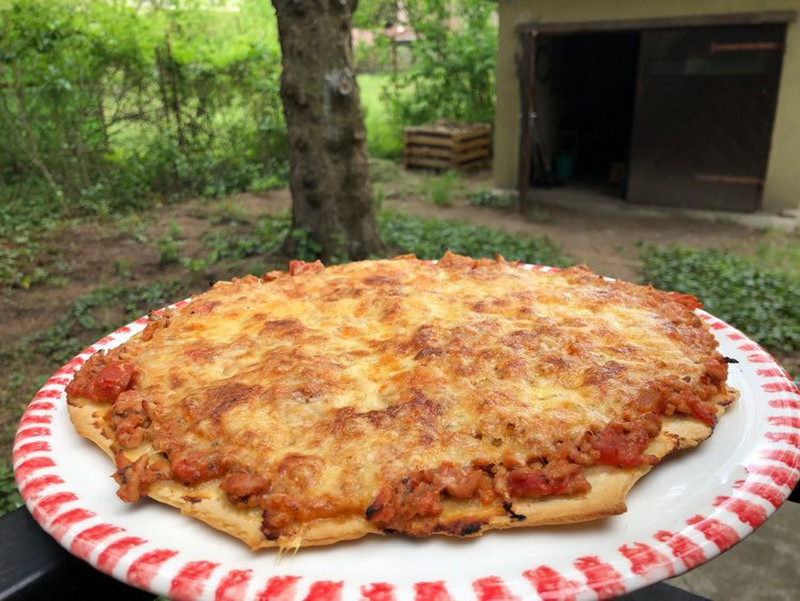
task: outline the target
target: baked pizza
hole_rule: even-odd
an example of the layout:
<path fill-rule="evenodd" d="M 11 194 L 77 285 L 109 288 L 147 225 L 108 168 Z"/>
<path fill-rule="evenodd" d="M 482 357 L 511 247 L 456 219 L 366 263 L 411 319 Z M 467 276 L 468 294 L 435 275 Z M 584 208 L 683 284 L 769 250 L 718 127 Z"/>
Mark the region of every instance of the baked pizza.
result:
<path fill-rule="evenodd" d="M 93 441 L 114 460 L 120 499 L 133 503 L 145 495 L 235 536 L 254 548 L 322 545 L 373 534 L 473 536 L 494 529 L 585 521 L 625 512 L 625 496 L 633 484 L 671 452 L 695 446 L 708 437 L 736 392 L 726 386 L 727 363 L 696 311 L 696 298 L 597 276 L 584 266 L 546 273 L 498 258 L 477 260 L 448 253 L 438 263 L 407 256 L 326 267 L 319 263 L 292 262 L 288 271 L 218 283 L 180 308 L 151 313 L 145 329 L 118 348 L 91 356 L 67 388 L 69 411 L 78 432 Z"/>

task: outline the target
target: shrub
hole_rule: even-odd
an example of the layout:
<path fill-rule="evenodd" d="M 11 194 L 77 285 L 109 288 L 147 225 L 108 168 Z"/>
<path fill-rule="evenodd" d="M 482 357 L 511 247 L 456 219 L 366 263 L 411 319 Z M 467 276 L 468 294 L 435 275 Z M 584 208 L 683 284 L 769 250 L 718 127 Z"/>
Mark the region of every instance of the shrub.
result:
<path fill-rule="evenodd" d="M 411 125 L 426 124 L 442 119 L 466 122 L 492 122 L 494 113 L 494 77 L 497 48 L 497 30 L 490 20 L 495 4 L 479 0 L 413 0 L 406 3 L 411 25 L 418 37 L 411 46 L 413 62 L 407 70 L 394 75 L 393 83 L 388 92 L 389 105 L 399 122 Z"/>
<path fill-rule="evenodd" d="M 71 216 L 106 216 L 113 212 L 154 205 L 153 193 L 168 196 L 197 193 L 212 197 L 247 188 L 255 181 L 277 173 L 285 178 L 287 165 L 285 128 L 279 92 L 280 55 L 274 15 L 263 3 L 242 0 L 239 14 L 204 10 L 203 3 L 177 3 L 171 10 L 138 10 L 135 3 L 78 0 L 71 2 L 40 0 L 12 0 L 0 9 L 0 21 L 3 25 L 0 53 L 0 178 L 11 187 L 33 179 L 41 181 L 50 210 Z"/>
<path fill-rule="evenodd" d="M 646 247 L 642 253 L 644 281 L 657 287 L 695 295 L 702 301 L 706 310 L 740 329 L 768 348 L 778 351 L 791 351 L 800 349 L 800 283 L 798 276 L 761 269 L 750 260 L 730 253 L 714 250 L 696 250 L 685 248 Z"/>
<path fill-rule="evenodd" d="M 449 207 L 453 205 L 453 194 L 460 182 L 460 177 L 458 173 L 454 171 L 447 171 L 426 181 L 424 185 L 424 191 L 429 200 L 438 206 Z"/>

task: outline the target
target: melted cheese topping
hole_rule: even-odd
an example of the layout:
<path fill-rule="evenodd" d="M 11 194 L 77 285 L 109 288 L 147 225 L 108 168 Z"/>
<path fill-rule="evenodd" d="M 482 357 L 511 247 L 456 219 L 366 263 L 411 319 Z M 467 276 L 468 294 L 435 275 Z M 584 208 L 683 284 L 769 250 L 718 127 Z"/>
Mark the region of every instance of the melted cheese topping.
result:
<path fill-rule="evenodd" d="M 500 261 L 476 261 L 448 254 L 439 264 L 409 258 L 354 263 L 262 281 L 252 277 L 221 283 L 170 315 L 168 324 L 130 342 L 119 355 L 136 366 L 134 388 L 147 399 L 149 441 L 172 460 L 184 455 L 210 469 L 262 475 L 271 482 L 270 493 L 301 500 L 307 510 L 294 510 L 296 521 L 352 514 L 362 516 L 384 483 L 418 470 L 433 469 L 449 462 L 454 465 L 521 465 L 554 456 L 561 443 L 577 445 L 587 431 L 595 432 L 635 408 L 636 400 L 658 380 L 671 377 L 699 382 L 716 344 L 693 312 L 672 296 L 647 287 L 607 281 L 582 268 L 545 273 Z"/>

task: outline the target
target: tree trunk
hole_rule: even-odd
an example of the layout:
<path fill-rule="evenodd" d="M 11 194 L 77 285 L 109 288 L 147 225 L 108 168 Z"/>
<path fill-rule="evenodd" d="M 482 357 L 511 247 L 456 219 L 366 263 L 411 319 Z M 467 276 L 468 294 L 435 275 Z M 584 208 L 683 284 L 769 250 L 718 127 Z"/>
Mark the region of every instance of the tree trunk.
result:
<path fill-rule="evenodd" d="M 297 232 L 306 232 L 318 246 L 323 261 L 364 258 L 384 251 L 378 232 L 367 157 L 363 115 L 352 60 L 351 20 L 358 0 L 272 0 L 277 16 L 283 63 L 281 91 L 288 133 L 293 234 L 288 237 L 284 249 L 295 255 L 302 237 Z"/>

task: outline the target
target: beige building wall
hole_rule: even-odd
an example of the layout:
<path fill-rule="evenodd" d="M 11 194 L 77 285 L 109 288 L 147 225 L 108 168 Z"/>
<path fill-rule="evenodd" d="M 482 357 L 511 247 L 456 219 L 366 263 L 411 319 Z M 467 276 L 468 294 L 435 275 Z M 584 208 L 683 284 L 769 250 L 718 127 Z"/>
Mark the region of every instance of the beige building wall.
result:
<path fill-rule="evenodd" d="M 494 134 L 494 183 L 497 188 L 516 188 L 519 148 L 520 95 L 516 69 L 516 55 L 518 47 L 517 25 L 535 22 L 558 23 L 589 21 L 612 21 L 787 10 L 800 10 L 800 0 L 524 0 L 499 0 L 499 44 L 496 74 L 497 101 Z M 797 208 L 800 203 L 800 23 L 793 22 L 788 25 L 782 74 L 763 199 L 764 211 L 778 211 L 788 208 Z"/>

